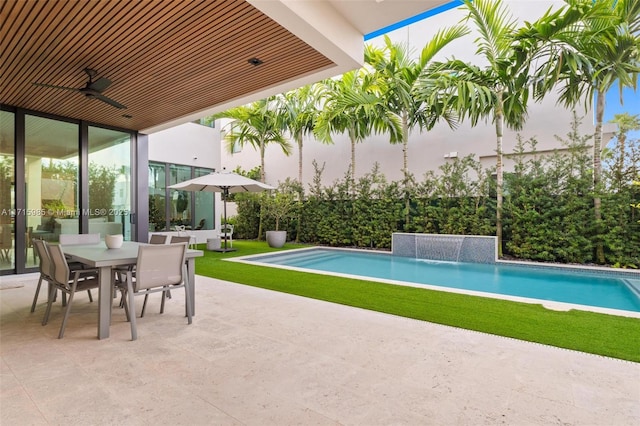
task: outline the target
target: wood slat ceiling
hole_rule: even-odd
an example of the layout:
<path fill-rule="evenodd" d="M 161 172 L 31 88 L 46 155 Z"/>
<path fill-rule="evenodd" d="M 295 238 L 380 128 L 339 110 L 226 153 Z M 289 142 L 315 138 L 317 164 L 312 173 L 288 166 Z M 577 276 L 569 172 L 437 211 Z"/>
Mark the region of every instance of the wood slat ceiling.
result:
<path fill-rule="evenodd" d="M 136 130 L 144 129 L 215 106 L 258 90 L 332 65 L 331 61 L 274 21 L 243 0 L 214 1 L 210 0 L 56 0 L 2 0 L 0 7 L 0 103 L 107 125 Z M 123 110 L 72 91 L 36 86 L 34 82 L 74 88 L 83 88 L 89 79 L 83 68 L 91 68 L 113 82 L 102 94 L 128 107 Z M 258 66 L 249 65 L 248 60 L 255 56 L 264 62 Z"/>

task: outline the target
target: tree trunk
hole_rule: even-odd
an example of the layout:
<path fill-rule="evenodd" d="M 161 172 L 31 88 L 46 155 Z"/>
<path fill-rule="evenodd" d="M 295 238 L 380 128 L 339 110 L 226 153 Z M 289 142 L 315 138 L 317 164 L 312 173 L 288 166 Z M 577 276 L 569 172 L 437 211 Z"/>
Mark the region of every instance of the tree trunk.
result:
<path fill-rule="evenodd" d="M 405 230 L 408 229 L 410 222 L 410 201 L 408 187 L 408 140 L 409 134 L 408 119 L 408 115 L 407 111 L 403 111 L 402 115 L 403 149 L 403 170 L 405 190 Z"/>
<path fill-rule="evenodd" d="M 261 163 L 260 172 L 260 178 L 262 183 L 266 183 L 265 180 L 265 175 L 266 177 L 265 170 L 265 145 L 264 141 L 261 141 L 259 146 L 260 152 L 260 159 Z"/>
<path fill-rule="evenodd" d="M 265 180 L 265 145 L 264 141 L 260 141 L 260 153 L 261 167 L 260 174 L 262 183 L 266 183 Z M 262 240 L 263 230 L 263 204 L 261 201 L 260 206 L 259 228 L 258 231 L 258 240 Z"/>
<path fill-rule="evenodd" d="M 355 181 L 355 164 L 356 166 L 355 150 L 356 142 L 352 137 L 351 142 L 351 172 L 352 180 Z"/>
<path fill-rule="evenodd" d="M 299 157 L 299 182 L 302 187 L 303 169 L 303 152 L 302 154 L 303 146 L 303 137 L 299 135 L 298 139 Z M 295 242 L 298 244 L 301 231 L 301 219 L 299 215 L 297 223 L 296 238 Z M 300 194 L 300 200 L 303 200 L 302 194 Z"/>
<path fill-rule="evenodd" d="M 298 180 L 300 184 L 302 184 L 303 172 L 303 140 L 302 136 L 298 136 L 297 141 L 299 151 L 298 160 L 298 164 L 299 168 L 298 173 Z"/>
<path fill-rule="evenodd" d="M 617 137 L 618 142 L 617 145 L 618 156 L 616 161 L 615 170 L 616 187 L 618 191 L 622 191 L 625 173 L 624 172 L 625 149 L 626 147 L 626 135 L 624 132 L 620 132 Z"/>
<path fill-rule="evenodd" d="M 402 147 L 403 153 L 403 172 L 406 178 L 408 172 L 408 139 L 409 135 L 408 120 L 408 115 L 406 111 L 402 111 L 402 137 L 403 149 Z"/>
<path fill-rule="evenodd" d="M 596 125 L 594 137 L 593 166 L 594 214 L 596 225 L 596 263 L 605 264 L 604 249 L 602 239 L 603 229 L 601 207 L 600 189 L 602 170 L 601 158 L 603 130 L 603 121 L 605 106 L 605 96 L 599 89 L 596 93 Z"/>
<path fill-rule="evenodd" d="M 496 164 L 496 189 L 497 193 L 496 204 L 496 232 L 498 252 L 498 256 L 502 257 L 502 242 L 503 238 L 502 219 L 503 193 L 503 151 L 502 147 L 503 137 L 504 118 L 502 92 L 497 92 L 497 97 L 495 111 L 495 121 L 497 141 L 496 150 L 496 155 L 497 159 Z"/>
<path fill-rule="evenodd" d="M 355 151 L 356 141 L 355 137 L 351 131 L 349 132 L 351 147 L 351 180 L 351 190 L 352 194 L 355 189 L 355 170 L 356 162 Z"/>

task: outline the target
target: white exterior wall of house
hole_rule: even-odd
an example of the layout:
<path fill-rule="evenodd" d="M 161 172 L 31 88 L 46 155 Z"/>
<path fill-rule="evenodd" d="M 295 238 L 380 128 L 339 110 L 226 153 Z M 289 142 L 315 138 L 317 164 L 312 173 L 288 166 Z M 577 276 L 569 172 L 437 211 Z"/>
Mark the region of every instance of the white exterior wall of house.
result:
<path fill-rule="evenodd" d="M 221 169 L 220 133 L 218 129 L 192 123 L 188 123 L 150 134 L 148 145 L 149 161 L 208 168 L 217 170 Z M 188 232 L 195 237 L 198 243 L 205 243 L 207 238 L 218 237 L 220 226 L 220 217 L 222 206 L 220 194 L 216 193 L 215 198 L 216 213 L 215 218 L 215 225 L 213 230 L 193 230 Z M 177 234 L 177 232 L 166 232 L 163 234 Z"/>
<path fill-rule="evenodd" d="M 221 156 L 220 149 L 220 134 L 219 129 L 209 127 L 193 123 L 187 123 L 154 133 L 149 135 L 149 161 L 154 161 L 201 167 L 220 169 Z"/>
<path fill-rule="evenodd" d="M 495 149 L 496 143 L 495 128 L 490 121 L 480 123 L 475 127 L 463 122 L 454 132 L 443 122 L 430 131 L 421 133 L 417 130 L 412 133 L 408 144 L 409 170 L 419 180 L 429 169 L 437 172 L 439 167 L 455 155 L 459 158 L 472 154 L 486 167 L 495 166 Z M 555 135 L 565 139 L 572 121 L 572 112 L 557 105 L 554 96 L 549 96 L 541 103 L 530 103 L 528 118 L 523 129 L 517 132 L 504 128 L 503 153 L 513 153 L 518 133 L 526 140 L 533 137 L 538 141 L 537 150 L 542 151 L 562 148 Z M 347 135 L 334 135 L 334 145 L 324 145 L 309 137 L 305 138 L 303 152 L 303 181 L 306 187 L 314 177 L 313 160 L 324 167 L 323 183 L 328 184 L 344 176 L 350 165 L 350 143 Z M 386 135 L 374 135 L 356 146 L 356 178 L 370 172 L 376 161 L 380 164 L 381 170 L 389 180 L 400 180 L 402 176 L 402 145 L 390 145 Z M 439 29 L 456 24 L 466 15 L 461 9 L 453 9 L 388 33 L 394 42 L 408 42 L 417 55 L 421 49 Z M 265 155 L 266 182 L 275 185 L 289 177 L 298 178 L 298 150 L 293 141 L 294 149 L 289 157 L 285 156 L 278 146 L 268 146 Z M 563 2 L 544 0 L 506 0 L 514 17 L 533 21 L 551 6 L 559 7 Z M 222 146 L 222 165 L 231 170 L 238 166 L 248 170 L 260 164 L 259 153 L 250 146 L 244 147 L 240 153 L 230 154 Z M 473 41 L 477 35 L 471 34 L 447 46 L 438 61 L 453 57 L 470 61 L 474 59 L 476 47 Z M 580 106 L 576 113 L 582 117 L 581 134 L 585 135 L 594 133 L 593 112 Z M 367 41 L 377 45 L 383 45 L 383 36 Z M 504 167 L 508 170 L 512 163 L 506 159 Z M 605 144 L 611 136 L 605 135 Z"/>

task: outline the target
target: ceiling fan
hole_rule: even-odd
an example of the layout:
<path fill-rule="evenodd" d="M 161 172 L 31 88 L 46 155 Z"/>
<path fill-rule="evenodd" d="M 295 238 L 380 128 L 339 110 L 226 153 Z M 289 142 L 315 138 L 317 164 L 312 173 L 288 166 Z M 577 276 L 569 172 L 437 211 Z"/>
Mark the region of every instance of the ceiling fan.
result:
<path fill-rule="evenodd" d="M 102 92 L 108 88 L 111 84 L 110 80 L 104 77 L 101 77 L 94 81 L 94 79 L 97 75 L 97 71 L 89 68 L 85 68 L 84 71 L 89 76 L 89 80 L 83 88 L 75 88 L 39 83 L 33 83 L 34 85 L 51 88 L 75 91 L 79 92 L 90 98 L 94 98 L 120 109 L 126 109 L 126 106 L 123 105 L 114 100 L 103 95 Z"/>

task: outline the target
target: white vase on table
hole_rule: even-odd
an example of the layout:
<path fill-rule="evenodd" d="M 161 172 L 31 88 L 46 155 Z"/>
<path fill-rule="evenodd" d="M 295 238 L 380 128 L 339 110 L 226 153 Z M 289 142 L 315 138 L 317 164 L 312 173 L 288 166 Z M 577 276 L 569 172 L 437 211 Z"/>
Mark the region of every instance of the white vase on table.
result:
<path fill-rule="evenodd" d="M 116 249 L 122 247 L 123 243 L 123 235 L 121 234 L 117 234 L 115 235 L 105 235 L 105 243 L 108 249 Z"/>

